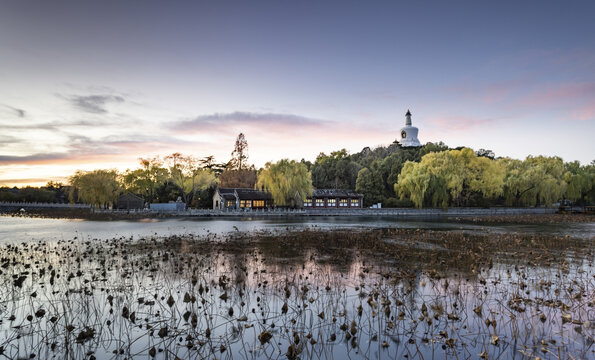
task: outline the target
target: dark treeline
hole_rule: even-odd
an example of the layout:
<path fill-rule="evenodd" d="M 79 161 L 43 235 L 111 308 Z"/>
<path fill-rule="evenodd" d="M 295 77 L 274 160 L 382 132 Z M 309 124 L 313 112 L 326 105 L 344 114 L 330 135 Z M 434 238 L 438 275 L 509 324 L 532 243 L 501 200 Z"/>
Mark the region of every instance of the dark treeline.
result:
<path fill-rule="evenodd" d="M 70 187 L 58 182 L 48 182 L 46 186 L 40 187 L 33 187 L 29 186 L 20 188 L 14 187 L 0 187 L 0 201 L 7 202 L 32 202 L 55 203 L 66 203 L 69 201 L 68 194 Z"/>

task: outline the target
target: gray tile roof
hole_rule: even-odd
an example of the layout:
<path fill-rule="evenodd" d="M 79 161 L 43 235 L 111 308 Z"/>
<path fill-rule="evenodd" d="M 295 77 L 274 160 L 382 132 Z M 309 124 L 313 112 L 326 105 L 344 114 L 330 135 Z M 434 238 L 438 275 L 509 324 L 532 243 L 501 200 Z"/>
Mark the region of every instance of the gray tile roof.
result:
<path fill-rule="evenodd" d="M 225 199 L 231 198 L 235 198 L 235 194 L 237 193 L 239 200 L 272 200 L 272 196 L 270 193 L 258 190 L 246 188 L 219 188 L 218 190 L 222 197 L 227 198 Z"/>
<path fill-rule="evenodd" d="M 328 197 L 335 197 L 339 198 L 343 197 L 354 198 L 358 198 L 363 197 L 363 195 L 352 190 L 344 189 L 315 189 L 312 196 L 317 198 Z"/>

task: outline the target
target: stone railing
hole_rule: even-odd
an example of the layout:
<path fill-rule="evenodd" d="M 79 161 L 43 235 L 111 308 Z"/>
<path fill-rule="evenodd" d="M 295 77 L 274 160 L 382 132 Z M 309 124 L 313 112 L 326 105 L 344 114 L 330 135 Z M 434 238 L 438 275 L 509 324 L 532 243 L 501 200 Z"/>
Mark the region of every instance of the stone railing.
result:
<path fill-rule="evenodd" d="M 285 208 L 263 209 L 237 210 L 189 209 L 181 211 L 159 211 L 143 209 L 135 210 L 121 210 L 95 209 L 94 212 L 101 213 L 140 214 L 146 213 L 148 215 L 158 213 L 168 214 L 178 216 L 232 217 L 235 216 L 245 217 L 296 216 L 403 216 L 408 217 L 443 216 L 471 216 L 504 215 L 545 214 L 555 213 L 557 209 L 553 208 L 536 207 L 532 208 L 517 208 L 500 207 L 496 208 L 459 208 L 437 209 L 396 208 L 374 209 L 289 209 Z"/>
<path fill-rule="evenodd" d="M 166 210 L 132 209 L 128 210 L 102 209 L 97 208 L 93 209 L 93 213 L 132 214 L 151 216 L 155 214 L 162 214 L 170 216 L 224 217 L 268 217 L 291 216 L 384 216 L 417 217 L 456 216 L 478 216 L 501 215 L 547 214 L 556 213 L 556 208 L 535 207 L 523 208 L 500 207 L 492 208 L 449 208 L 445 209 L 435 208 L 420 209 L 410 208 L 395 208 L 373 209 L 368 208 L 358 209 L 290 209 L 286 208 L 223 210 L 204 209 Z M 52 208 L 67 209 L 91 209 L 90 205 L 82 204 L 37 203 L 13 202 L 0 202 L 0 209 L 48 209 Z"/>
<path fill-rule="evenodd" d="M 81 204 L 59 203 L 51 203 L 29 202 L 0 202 L 0 207 L 5 208 L 25 208 L 23 209 L 32 208 L 40 208 L 38 209 L 45 208 L 90 208 L 91 206 L 87 204 Z"/>

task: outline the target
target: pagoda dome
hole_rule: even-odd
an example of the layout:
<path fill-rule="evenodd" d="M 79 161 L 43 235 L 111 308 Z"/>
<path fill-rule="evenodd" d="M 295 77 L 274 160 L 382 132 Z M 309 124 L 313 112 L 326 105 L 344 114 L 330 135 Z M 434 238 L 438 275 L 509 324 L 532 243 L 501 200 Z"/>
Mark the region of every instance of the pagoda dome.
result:
<path fill-rule="evenodd" d="M 417 137 L 418 135 L 418 128 L 413 126 L 412 125 L 411 116 L 411 112 L 408 110 L 406 114 L 406 121 L 405 126 L 401 129 L 400 134 L 401 136 L 400 143 L 402 147 L 420 147 L 421 145 Z"/>

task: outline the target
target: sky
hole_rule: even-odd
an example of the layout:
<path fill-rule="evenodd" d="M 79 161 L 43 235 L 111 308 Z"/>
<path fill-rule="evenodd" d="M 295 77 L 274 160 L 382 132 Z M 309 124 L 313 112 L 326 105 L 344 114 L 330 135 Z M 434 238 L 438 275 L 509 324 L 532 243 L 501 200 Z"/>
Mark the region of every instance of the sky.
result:
<path fill-rule="evenodd" d="M 47 181 L 64 181 L 77 170 L 115 168 L 121 171 L 138 167 L 138 159 L 180 152 L 200 158 L 213 155 L 218 163 L 229 161 L 236 136 L 243 131 L 249 144 L 249 161 L 259 167 L 282 158 L 314 160 L 319 153 L 343 149 L 355 154 L 363 148 L 390 144 L 398 138 L 407 110 L 411 109 L 413 125 L 418 127 L 420 143 L 443 141 L 446 145 L 490 149 L 497 155 L 523 159 L 529 155 L 561 156 L 565 161 L 591 162 L 595 157 L 595 1 L 191 1 L 4 1 L 0 2 L 0 186 L 44 185 Z"/>

